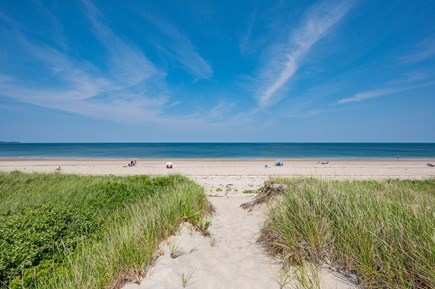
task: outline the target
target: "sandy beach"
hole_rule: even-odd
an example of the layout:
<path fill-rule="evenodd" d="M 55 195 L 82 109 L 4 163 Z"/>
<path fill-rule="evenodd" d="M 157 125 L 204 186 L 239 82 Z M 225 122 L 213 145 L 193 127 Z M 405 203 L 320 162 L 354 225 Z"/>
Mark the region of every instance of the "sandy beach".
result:
<path fill-rule="evenodd" d="M 0 171 L 8 172 L 13 171 L 54 173 L 60 167 L 62 173 L 94 175 L 134 175 L 138 174 L 155 175 L 181 174 L 191 178 L 205 186 L 211 195 L 216 189 L 226 191 L 239 192 L 259 186 L 270 177 L 310 177 L 336 179 L 422 179 L 435 178 L 435 169 L 427 166 L 426 162 L 435 162 L 430 159 L 406 159 L 386 161 L 376 160 L 334 160 L 298 159 L 284 159 L 284 167 L 274 167 L 274 160 L 269 159 L 261 160 L 209 159 L 138 159 L 136 167 L 127 167 L 128 160 L 112 159 L 34 159 L 0 158 Z M 170 160 L 173 164 L 173 169 L 166 169 L 165 164 Z M 328 162 L 326 165 L 321 162 Z"/>
<path fill-rule="evenodd" d="M 8 172 L 16 170 L 30 172 L 54 172 L 60 165 L 62 173 L 103 175 L 109 174 L 118 175 L 133 175 L 137 174 L 156 175 L 164 175 L 176 173 L 191 177 L 231 176 L 247 177 L 251 176 L 264 178 L 270 176 L 303 177 L 314 177 L 340 179 L 384 179 L 388 178 L 403 179 L 426 179 L 435 177 L 435 169 L 426 166 L 426 163 L 435 161 L 431 159 L 404 159 L 387 161 L 383 160 L 339 160 L 295 159 L 284 159 L 284 167 L 274 167 L 274 160 L 201 159 L 138 159 L 136 167 L 127 167 L 128 160 L 112 159 L 36 159 L 0 158 L 0 171 Z M 165 169 L 165 163 L 171 161 L 174 165 L 173 169 Z M 321 162 L 328 162 L 326 165 Z"/>
<path fill-rule="evenodd" d="M 394 160 L 390 161 L 372 160 L 331 160 L 326 164 L 320 163 L 327 160 L 284 160 L 284 167 L 274 167 L 274 160 L 185 159 L 172 160 L 138 159 L 136 167 L 127 167 L 128 160 L 101 159 L 10 159 L 2 158 L 0 162 L 0 171 L 7 172 L 15 171 L 30 172 L 54 172 L 60 167 L 59 173 L 95 175 L 134 175 L 138 174 L 153 175 L 164 175 L 176 173 L 184 175 L 204 186 L 210 201 L 216 209 L 216 213 L 210 218 L 212 224 L 210 228 L 211 236 L 205 237 L 186 226 L 180 229 L 179 233 L 162 243 L 155 266 L 149 269 L 145 278 L 138 283 L 127 283 L 125 289 L 142 288 L 166 289 L 183 288 L 220 288 L 224 289 L 235 288 L 247 289 L 256 288 L 279 288 L 282 277 L 281 262 L 268 256 L 256 242 L 264 216 L 265 207 L 259 207 L 251 212 L 241 209 L 240 204 L 251 200 L 253 195 L 242 192 L 258 189 L 270 176 L 299 177 L 312 177 L 332 179 L 424 179 L 435 178 L 435 169 L 425 165 L 434 160 Z M 320 288 L 358 288 L 352 281 L 337 273 L 319 268 Z M 166 161 L 171 161 L 174 165 L 173 169 L 165 169 Z M 296 288 L 296 283 L 292 281 L 282 288 Z M 170 256 L 175 249 L 178 253 L 177 259 Z"/>
<path fill-rule="evenodd" d="M 284 166 L 275 168 L 273 159 L 255 160 L 209 159 L 137 159 L 137 165 L 133 167 L 126 166 L 129 160 L 113 159 L 36 159 L 0 158 L 0 171 L 9 172 L 13 171 L 34 172 L 42 172 L 47 173 L 56 172 L 60 166 L 62 173 L 93 175 L 156 175 L 181 174 L 193 179 L 206 187 L 209 194 L 214 194 L 216 190 L 235 193 L 256 188 L 270 177 L 311 177 L 333 179 L 424 179 L 435 178 L 435 169 L 427 166 L 426 163 L 435 161 L 430 159 L 404 159 L 387 161 L 383 160 L 338 160 L 304 159 L 284 159 Z M 165 164 L 170 160 L 173 164 L 173 169 L 166 169 Z M 328 162 L 326 165 L 321 162 Z"/>

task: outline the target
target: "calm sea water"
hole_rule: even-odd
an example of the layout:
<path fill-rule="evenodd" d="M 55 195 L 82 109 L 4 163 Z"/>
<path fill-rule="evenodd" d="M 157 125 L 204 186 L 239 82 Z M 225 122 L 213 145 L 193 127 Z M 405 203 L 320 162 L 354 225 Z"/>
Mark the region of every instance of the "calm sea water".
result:
<path fill-rule="evenodd" d="M 357 158 L 394 159 L 397 155 L 403 158 L 435 158 L 435 143 L 45 143 L 32 144 L 28 143 L 16 144 L 1 143 L 0 148 L 0 157 L 49 158 L 172 158 L 224 158 L 247 159 L 278 158 L 343 158 L 348 159 Z"/>

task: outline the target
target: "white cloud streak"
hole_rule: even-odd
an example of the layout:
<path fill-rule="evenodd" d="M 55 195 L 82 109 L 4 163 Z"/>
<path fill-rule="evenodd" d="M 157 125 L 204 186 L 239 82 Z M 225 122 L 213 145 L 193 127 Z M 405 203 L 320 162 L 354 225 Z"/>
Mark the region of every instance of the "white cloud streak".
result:
<path fill-rule="evenodd" d="M 159 70 L 147 58 L 143 52 L 134 45 L 115 33 L 106 23 L 102 13 L 89 1 L 83 0 L 84 15 L 90 20 L 90 28 L 107 53 L 103 55 L 107 58 L 104 65 L 94 63 L 90 60 L 77 57 L 81 53 L 75 53 L 74 47 L 52 46 L 42 39 L 36 40 L 27 35 L 28 28 L 24 24 L 11 21 L 5 28 L 0 29 L 0 38 L 5 35 L 12 47 L 19 47 L 19 51 L 5 47 L 5 54 L 21 60 L 14 64 L 14 70 L 6 70 L 0 66 L 0 96 L 41 107 L 115 122 L 158 127 L 163 129 L 168 128 L 172 131 L 192 130 L 193 127 L 207 132 L 210 125 L 217 126 L 224 122 L 236 104 L 222 102 L 214 107 L 211 114 L 209 110 L 198 113 L 183 115 L 171 112 L 171 107 L 181 105 L 179 101 L 172 102 L 171 93 L 166 83 L 166 73 Z M 174 57 L 193 74 L 200 78 L 211 77 L 213 72 L 211 68 L 196 51 L 189 39 L 171 25 L 161 24 L 158 28 L 173 41 Z M 70 42 L 65 41 L 65 46 Z M 57 31 L 61 31 L 61 25 Z"/>
<path fill-rule="evenodd" d="M 167 118 L 162 116 L 163 111 L 170 101 L 165 84 L 165 74 L 157 70 L 141 51 L 133 45 L 126 42 L 112 32 L 110 28 L 103 23 L 101 14 L 91 2 L 84 0 L 86 16 L 90 19 L 96 38 L 101 41 L 108 53 L 107 68 L 102 69 L 83 59 L 76 59 L 53 47 L 43 43 L 30 42 L 23 33 L 27 29 L 12 21 L 9 30 L 4 32 L 9 36 L 9 41 L 20 47 L 20 51 L 8 51 L 9 55 L 19 54 L 24 59 L 22 63 L 17 63 L 17 68 L 20 64 L 33 70 L 30 78 L 25 74 L 8 74 L 0 70 L 0 95 L 42 107 L 125 123 L 164 123 Z"/>
<path fill-rule="evenodd" d="M 30 54 L 41 62 L 45 66 L 49 68 L 52 74 L 52 78 L 59 80 L 62 84 L 62 88 L 69 93 L 59 94 L 57 98 L 60 99 L 67 97 L 78 99 L 85 99 L 90 98 L 101 93 L 121 88 L 103 75 L 96 67 L 89 63 L 81 61 L 73 60 L 61 52 L 48 46 L 40 46 L 25 42 L 25 45 Z"/>
<path fill-rule="evenodd" d="M 430 37 L 417 44 L 410 53 L 399 58 L 404 64 L 412 64 L 427 60 L 427 59 L 434 58 L 435 56 L 435 39 L 434 37 Z"/>
<path fill-rule="evenodd" d="M 161 119 L 160 115 L 161 111 L 168 100 L 167 96 L 146 97 L 136 94 L 132 94 L 127 90 L 120 89 L 111 91 L 110 88 L 114 87 L 112 83 L 103 79 L 94 78 L 81 70 L 73 68 L 65 73 L 71 74 L 67 80 L 57 87 L 47 87 L 41 86 L 36 83 L 23 80 L 4 75 L 0 79 L 0 94 L 17 100 L 23 102 L 51 109 L 55 109 L 77 114 L 124 123 L 156 123 Z M 72 75 L 76 72 L 77 76 Z"/>
<path fill-rule="evenodd" d="M 391 94 L 402 91 L 404 89 L 377 89 L 379 90 L 375 90 L 358 93 L 351 97 L 342 99 L 338 101 L 337 100 L 337 104 L 341 104 L 355 102 L 360 102 L 365 100 L 382 96 Z"/>
<path fill-rule="evenodd" d="M 142 16 L 166 36 L 166 41 L 160 41 L 157 47 L 161 51 L 177 62 L 194 76 L 203 79 L 207 79 L 211 78 L 213 74 L 213 70 L 211 66 L 199 53 L 189 38 L 177 28 L 168 22 L 164 21 L 146 13 L 141 13 Z"/>
<path fill-rule="evenodd" d="M 278 92 L 295 73 L 299 67 L 303 59 L 312 47 L 315 44 L 326 35 L 329 30 L 348 12 L 351 6 L 350 2 L 344 1 L 336 5 L 318 4 L 310 9 L 300 26 L 293 30 L 287 43 L 276 43 L 271 48 L 270 58 L 267 63 L 261 70 L 260 74 L 263 79 L 262 84 L 259 90 L 259 102 L 260 106 L 265 107 L 276 101 L 276 95 Z"/>
<path fill-rule="evenodd" d="M 402 87 L 390 88 L 386 88 L 374 90 L 363 92 L 358 93 L 351 97 L 341 99 L 337 101 L 337 104 L 343 104 L 355 102 L 359 102 L 374 98 L 380 97 L 402 92 L 429 86 L 435 85 L 435 82 L 424 82 L 426 83 L 422 83 L 410 86 Z"/>
<path fill-rule="evenodd" d="M 236 105 L 236 103 L 229 103 L 221 101 L 215 106 L 211 109 L 209 114 L 208 117 L 209 118 L 213 120 L 220 120 L 230 112 Z"/>
<path fill-rule="evenodd" d="M 239 45 L 241 53 L 243 54 L 247 54 L 249 50 L 250 50 L 252 45 L 251 44 L 252 33 L 255 25 L 258 12 L 258 4 L 257 1 L 253 10 L 249 16 L 247 29 L 245 33 L 240 39 Z"/>
<path fill-rule="evenodd" d="M 123 83 L 129 85 L 135 85 L 148 78 L 161 72 L 158 71 L 154 66 L 145 56 L 142 51 L 133 45 L 124 41 L 114 34 L 112 30 L 102 23 L 100 13 L 90 0 L 82 0 L 86 8 L 85 13 L 91 21 L 94 32 L 96 36 L 106 48 L 109 52 L 109 58 L 112 76 L 116 78 Z"/>

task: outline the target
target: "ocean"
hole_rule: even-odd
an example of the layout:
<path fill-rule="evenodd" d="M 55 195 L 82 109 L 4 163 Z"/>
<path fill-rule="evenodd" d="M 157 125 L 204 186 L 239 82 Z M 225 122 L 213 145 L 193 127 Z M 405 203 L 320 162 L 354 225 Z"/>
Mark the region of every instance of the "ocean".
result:
<path fill-rule="evenodd" d="M 401 158 L 435 158 L 435 143 L 0 143 L 0 157 L 41 158 L 219 158 L 242 159 L 293 158 L 340 159 L 395 159 L 397 155 Z"/>

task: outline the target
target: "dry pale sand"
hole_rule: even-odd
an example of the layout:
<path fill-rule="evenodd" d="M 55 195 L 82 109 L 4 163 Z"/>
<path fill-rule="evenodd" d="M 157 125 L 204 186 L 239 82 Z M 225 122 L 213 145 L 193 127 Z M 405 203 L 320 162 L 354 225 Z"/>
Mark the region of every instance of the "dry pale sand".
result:
<path fill-rule="evenodd" d="M 229 289 L 260 289 L 279 288 L 279 274 L 283 274 L 281 261 L 272 259 L 264 253 L 262 249 L 256 242 L 263 216 L 262 210 L 255 210 L 249 213 L 239 208 L 239 205 L 250 198 L 239 194 L 235 194 L 231 196 L 210 198 L 217 210 L 217 214 L 212 219 L 213 224 L 210 230 L 213 236 L 204 237 L 188 226 L 184 226 L 178 234 L 165 241 L 161 246 L 161 255 L 140 284 L 126 284 L 123 289 L 147 289 L 151 288 L 158 289 L 179 288 L 206 289 L 210 288 Z M 338 274 L 324 270 L 320 270 L 321 288 L 357 288 L 351 282 Z M 293 282 L 282 288 L 296 288 Z M 183 279 L 188 284 L 183 284 Z"/>
<path fill-rule="evenodd" d="M 53 172 L 60 166 L 61 173 L 131 175 L 135 174 L 162 175 L 178 173 L 188 176 L 204 186 L 211 202 L 216 207 L 216 214 L 211 217 L 211 237 L 205 237 L 185 225 L 176 236 L 172 237 L 161 244 L 160 256 L 140 284 L 125 284 L 124 289 L 142 288 L 167 289 L 183 288 L 222 289 L 280 288 L 279 281 L 282 277 L 280 260 L 271 259 L 256 242 L 264 216 L 264 206 L 249 212 L 240 208 L 240 204 L 250 200 L 253 195 L 243 194 L 243 191 L 256 189 L 271 176 L 332 178 L 337 179 L 383 179 L 387 178 L 410 179 L 422 179 L 435 178 L 435 169 L 424 165 L 431 160 L 367 161 L 331 161 L 327 165 L 318 164 L 318 160 L 285 160 L 285 166 L 265 168 L 265 164 L 272 165 L 274 160 L 171 160 L 174 164 L 174 169 L 168 171 L 165 167 L 166 160 L 138 160 L 137 167 L 126 167 L 127 160 L 34 160 L 0 159 L 0 171 Z M 319 269 L 321 288 L 357 288 L 353 283 L 342 275 L 323 269 Z M 285 288 L 297 288 L 295 282 L 290 282 Z M 179 256 L 175 258 L 171 257 L 171 252 Z"/>
<path fill-rule="evenodd" d="M 435 169 L 426 166 L 426 162 L 434 162 L 434 159 L 424 160 L 377 161 L 365 160 L 332 160 L 327 164 L 323 165 L 319 163 L 320 160 L 302 160 L 298 159 L 284 160 L 285 165 L 281 167 L 273 167 L 273 160 L 231 160 L 215 159 L 145 160 L 138 160 L 137 167 L 127 167 L 127 160 L 112 160 L 90 159 L 73 160 L 65 159 L 45 159 L 37 160 L 0 158 L 0 171 L 10 171 L 17 170 L 29 172 L 54 172 L 57 167 L 61 167 L 63 173 L 88 174 L 103 174 L 126 175 L 138 174 L 157 175 L 164 175 L 172 173 L 179 173 L 193 178 L 209 177 L 226 179 L 227 178 L 243 178 L 250 181 L 259 178 L 265 179 L 269 176 L 306 177 L 315 177 L 341 179 L 383 179 L 387 178 L 410 179 L 426 179 L 435 177 Z M 166 170 L 165 165 L 166 161 L 171 161 L 175 164 L 173 170 Z M 270 168 L 265 168 L 264 164 L 268 164 Z"/>

